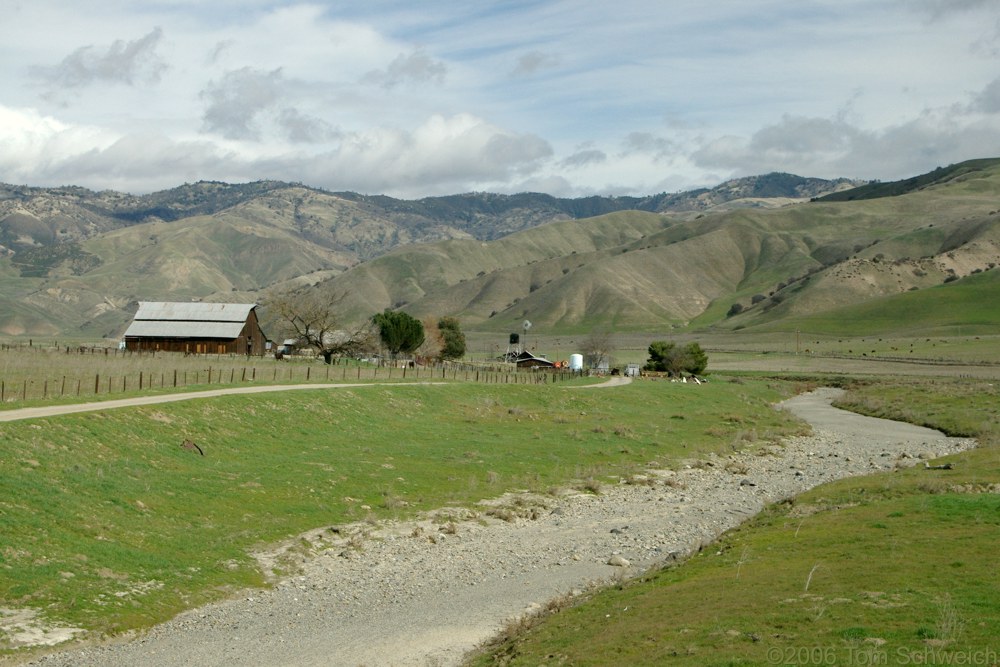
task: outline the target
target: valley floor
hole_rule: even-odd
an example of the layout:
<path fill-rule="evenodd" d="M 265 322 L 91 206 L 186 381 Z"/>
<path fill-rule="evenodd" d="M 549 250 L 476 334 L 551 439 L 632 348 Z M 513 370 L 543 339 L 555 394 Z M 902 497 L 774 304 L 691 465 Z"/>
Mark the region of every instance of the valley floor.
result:
<path fill-rule="evenodd" d="M 259 556 L 264 567 L 294 564 L 295 574 L 281 578 L 272 589 L 246 591 L 231 600 L 189 611 L 143 635 L 108 644 L 79 647 L 35 659 L 31 664 L 44 666 L 301 665 L 449 665 L 459 663 L 464 654 L 500 630 L 507 620 L 539 609 L 554 597 L 575 594 L 598 582 L 631 575 L 690 554 L 772 502 L 833 479 L 885 470 L 972 447 L 976 442 L 905 424 L 864 417 L 830 407 L 837 390 L 823 389 L 788 400 L 781 406 L 812 423 L 815 435 L 790 439 L 785 444 L 698 462 L 677 471 L 661 471 L 606 488 L 598 494 L 576 492 L 557 497 L 509 495 L 474 508 L 449 508 L 423 520 L 319 528 L 277 551 Z"/>

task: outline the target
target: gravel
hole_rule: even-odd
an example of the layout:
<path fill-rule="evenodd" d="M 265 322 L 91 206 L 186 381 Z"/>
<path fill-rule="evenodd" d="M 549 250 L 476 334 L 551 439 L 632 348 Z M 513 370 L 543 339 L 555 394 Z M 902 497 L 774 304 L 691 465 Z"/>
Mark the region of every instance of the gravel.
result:
<path fill-rule="evenodd" d="M 145 633 L 110 643 L 83 646 L 38 658 L 27 664 L 49 667 L 77 666 L 276 665 L 457 665 L 465 653 L 497 632 L 508 620 L 539 610 L 547 601 L 687 556 L 774 502 L 831 480 L 906 466 L 972 447 L 976 442 L 901 423 L 858 416 L 829 406 L 838 390 L 823 389 L 793 398 L 780 406 L 813 423 L 814 434 L 743 453 L 694 461 L 677 471 L 661 470 L 602 489 L 600 494 L 572 493 L 557 497 L 514 493 L 467 510 L 451 509 L 417 521 L 323 527 L 259 557 L 264 568 L 293 564 L 298 573 L 278 580 L 271 589 L 246 591 L 232 599 L 189 611 Z"/>

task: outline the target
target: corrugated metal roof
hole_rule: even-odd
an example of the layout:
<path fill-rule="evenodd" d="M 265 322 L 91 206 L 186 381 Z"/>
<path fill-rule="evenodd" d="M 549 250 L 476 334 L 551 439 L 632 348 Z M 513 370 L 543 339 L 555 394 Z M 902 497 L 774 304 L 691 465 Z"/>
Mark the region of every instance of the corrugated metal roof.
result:
<path fill-rule="evenodd" d="M 244 322 L 208 322 L 188 321 L 184 322 L 158 321 L 148 321 L 134 321 L 125 332 L 125 337 L 189 338 L 235 339 L 241 334 Z"/>
<path fill-rule="evenodd" d="M 202 302 L 140 302 L 138 310 L 134 318 L 137 322 L 143 320 L 202 322 L 245 322 L 251 310 L 255 309 L 255 304 L 208 303 Z"/>

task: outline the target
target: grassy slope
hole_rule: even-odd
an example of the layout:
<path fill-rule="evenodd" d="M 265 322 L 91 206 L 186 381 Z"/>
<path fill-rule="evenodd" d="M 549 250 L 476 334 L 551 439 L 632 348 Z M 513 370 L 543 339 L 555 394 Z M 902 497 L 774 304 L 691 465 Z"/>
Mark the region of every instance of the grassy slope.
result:
<path fill-rule="evenodd" d="M 940 167 L 931 172 L 911 178 L 885 183 L 877 182 L 820 197 L 819 201 L 853 201 L 897 196 L 921 190 L 925 188 L 952 180 L 959 179 L 983 170 L 988 170 L 1000 165 L 1000 159 L 985 159 L 971 160 L 944 168 Z"/>
<path fill-rule="evenodd" d="M 769 407 L 779 392 L 764 382 L 737 384 L 718 382 L 703 386 L 642 383 L 608 392 L 573 392 L 558 386 L 451 385 L 379 387 L 211 399 L 0 425 L 0 480 L 5 491 L 0 503 L 0 608 L 33 607 L 49 619 L 105 633 L 146 626 L 235 587 L 261 585 L 262 579 L 247 551 L 317 527 L 377 517 L 394 517 L 494 496 L 514 487 L 544 491 L 579 479 L 633 471 L 654 460 L 664 464 L 705 451 L 726 449 L 734 439 L 721 415 L 741 414 L 763 438 L 798 428 Z M 179 446 L 184 439 L 194 440 L 205 452 L 204 458 Z M 683 415 L 683 419 L 663 420 L 664 415 Z"/>
<path fill-rule="evenodd" d="M 897 336 L 915 336 L 942 333 L 968 335 L 996 333 L 1000 323 L 1000 271 L 991 270 L 933 288 L 874 299 L 857 305 L 843 307 L 804 317 L 790 317 L 771 324 L 755 327 L 756 331 L 764 332 L 801 330 L 810 333 L 840 336 L 892 335 Z"/>
<path fill-rule="evenodd" d="M 534 629 L 489 650 L 475 664 L 647 664 L 698 665 L 833 664 L 946 664 L 996 648 L 995 638 L 1000 635 L 1000 584 L 996 577 L 995 539 L 1000 522 L 1000 502 L 995 490 L 1000 487 L 1000 422 L 995 412 L 997 389 L 988 384 L 920 382 L 907 385 L 878 383 L 854 389 L 849 406 L 882 416 L 913 419 L 957 434 L 980 435 L 987 447 L 948 458 L 955 466 L 954 470 L 929 472 L 919 468 L 830 483 L 768 510 L 689 562 L 598 593 L 589 601 L 549 617 Z"/>

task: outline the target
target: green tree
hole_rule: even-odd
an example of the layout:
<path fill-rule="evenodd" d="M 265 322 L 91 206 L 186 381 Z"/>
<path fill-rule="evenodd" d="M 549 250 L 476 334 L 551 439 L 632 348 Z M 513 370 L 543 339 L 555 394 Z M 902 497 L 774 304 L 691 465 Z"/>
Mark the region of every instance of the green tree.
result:
<path fill-rule="evenodd" d="M 439 357 L 443 360 L 452 360 L 462 358 L 466 352 L 466 339 L 464 334 L 461 329 L 458 318 L 446 316 L 438 320 L 437 325 L 440 335 L 442 343 L 441 349 Z"/>
<path fill-rule="evenodd" d="M 380 339 L 394 359 L 400 353 L 410 354 L 417 350 L 424 342 L 425 336 L 423 324 L 415 318 L 401 311 L 392 311 L 387 309 L 382 313 L 377 314 L 371 319 L 378 328 Z"/>
<path fill-rule="evenodd" d="M 687 364 L 685 370 L 693 375 L 700 375 L 704 373 L 708 365 L 708 357 L 706 352 L 702 349 L 698 343 L 692 342 L 684 348 Z"/>
<path fill-rule="evenodd" d="M 651 371 L 666 372 L 673 376 L 678 376 L 686 373 L 696 375 L 703 373 L 707 367 L 708 361 L 707 355 L 698 343 L 691 343 L 683 347 L 679 347 L 674 343 L 666 341 L 655 341 L 648 346 L 649 358 L 644 368 Z"/>

